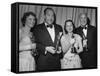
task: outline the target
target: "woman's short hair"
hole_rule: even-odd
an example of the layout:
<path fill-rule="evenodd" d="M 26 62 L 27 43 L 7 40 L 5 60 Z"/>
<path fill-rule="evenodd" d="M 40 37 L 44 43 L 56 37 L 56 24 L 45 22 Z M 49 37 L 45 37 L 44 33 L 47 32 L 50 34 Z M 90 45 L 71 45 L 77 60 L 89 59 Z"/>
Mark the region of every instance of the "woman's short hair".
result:
<path fill-rule="evenodd" d="M 37 23 L 37 21 L 35 13 L 31 12 L 28 12 L 24 13 L 23 17 L 21 19 L 22 25 L 25 26 L 26 18 L 31 15 L 35 17 L 35 26 Z"/>
<path fill-rule="evenodd" d="M 66 34 L 68 33 L 66 29 L 66 24 L 67 22 L 71 22 L 73 27 L 73 33 L 75 29 L 75 26 L 72 20 L 68 19 L 70 20 L 66 20 L 64 26 L 64 30 Z"/>

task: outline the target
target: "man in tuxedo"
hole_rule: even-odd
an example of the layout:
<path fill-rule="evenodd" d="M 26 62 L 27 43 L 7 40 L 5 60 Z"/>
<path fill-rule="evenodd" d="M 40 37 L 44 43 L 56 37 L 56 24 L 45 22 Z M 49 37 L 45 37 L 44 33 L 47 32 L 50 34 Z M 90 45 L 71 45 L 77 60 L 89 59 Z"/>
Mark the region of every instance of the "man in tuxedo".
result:
<path fill-rule="evenodd" d="M 37 61 L 37 65 L 36 63 L 37 69 L 36 67 L 37 71 L 45 71 L 56 70 L 60 70 L 61 66 L 60 62 L 60 58 L 62 58 L 62 51 L 59 51 L 55 49 L 58 47 L 56 47 L 58 40 L 59 33 L 63 31 L 62 30 L 61 26 L 57 25 L 55 22 L 56 19 L 54 11 L 52 8 L 46 8 L 44 11 L 44 21 L 43 23 L 36 26 L 34 30 L 35 39 L 36 43 L 36 48 L 39 54 L 39 55 L 36 61 Z"/>
<path fill-rule="evenodd" d="M 97 31 L 95 27 L 91 25 L 90 24 L 89 18 L 88 18 L 86 13 L 81 13 L 80 16 L 80 23 L 81 25 L 77 28 L 76 29 L 76 33 L 80 35 L 82 38 L 83 47 L 83 51 L 84 52 L 80 53 L 80 58 L 81 56 L 83 68 L 96 68 L 97 66 Z"/>

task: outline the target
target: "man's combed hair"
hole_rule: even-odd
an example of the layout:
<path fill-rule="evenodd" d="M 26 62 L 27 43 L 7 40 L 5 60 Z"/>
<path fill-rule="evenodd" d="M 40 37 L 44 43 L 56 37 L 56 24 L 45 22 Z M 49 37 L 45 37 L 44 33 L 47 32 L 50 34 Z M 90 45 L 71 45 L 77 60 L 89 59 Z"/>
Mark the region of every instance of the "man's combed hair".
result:
<path fill-rule="evenodd" d="M 44 15 L 46 15 L 47 10 L 51 10 L 54 14 L 54 20 L 53 24 L 56 24 L 56 15 L 53 9 L 48 7 L 48 9 L 47 7 L 44 11 Z"/>
<path fill-rule="evenodd" d="M 54 15 L 55 13 L 53 9 L 48 7 L 48 9 L 47 7 L 44 11 L 44 16 L 46 14 L 47 10 L 49 10 L 53 11 Z"/>

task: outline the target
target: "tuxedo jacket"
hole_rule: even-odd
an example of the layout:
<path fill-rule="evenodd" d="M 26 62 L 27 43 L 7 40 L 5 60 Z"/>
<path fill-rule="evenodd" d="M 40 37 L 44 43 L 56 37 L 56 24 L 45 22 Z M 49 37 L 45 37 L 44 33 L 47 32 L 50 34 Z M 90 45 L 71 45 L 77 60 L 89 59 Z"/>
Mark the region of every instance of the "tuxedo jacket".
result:
<path fill-rule="evenodd" d="M 62 30 L 61 26 L 60 26 L 56 24 L 54 24 L 55 32 L 55 38 L 54 42 L 53 42 L 49 33 L 47 29 L 47 28 L 44 23 L 37 25 L 34 30 L 35 41 L 36 43 L 36 48 L 39 54 L 39 56 L 37 60 L 37 70 L 41 70 L 39 71 L 43 70 L 47 71 L 48 70 L 59 70 L 60 68 L 60 64 L 61 66 L 60 61 L 61 56 L 62 58 L 62 53 L 60 54 L 52 54 L 48 52 L 45 54 L 45 47 L 47 46 L 51 46 L 56 47 L 57 41 L 57 36 L 60 34 L 58 33 L 63 31 Z"/>
<path fill-rule="evenodd" d="M 87 41 L 88 47 L 88 48 L 90 51 L 88 52 L 93 52 L 94 49 L 96 52 L 97 42 L 97 31 L 95 27 L 90 25 L 88 25 L 87 30 L 87 37 L 88 43 Z M 83 30 L 83 29 L 84 28 L 80 27 L 76 29 L 76 33 L 79 34 L 82 38 L 83 40 L 83 33 L 84 35 Z"/>
<path fill-rule="evenodd" d="M 83 62 L 85 60 L 86 63 L 88 63 L 88 65 L 92 65 L 95 66 L 97 61 L 97 31 L 95 27 L 90 25 L 88 25 L 87 30 L 87 41 L 88 39 L 87 44 L 88 51 L 84 50 L 82 51 L 84 52 L 80 53 L 80 57 L 82 57 Z M 84 35 L 83 30 L 83 28 L 81 27 L 79 27 L 74 31 L 82 37 L 83 40 L 83 33 Z M 84 49 L 84 48 L 83 47 L 83 49 Z"/>

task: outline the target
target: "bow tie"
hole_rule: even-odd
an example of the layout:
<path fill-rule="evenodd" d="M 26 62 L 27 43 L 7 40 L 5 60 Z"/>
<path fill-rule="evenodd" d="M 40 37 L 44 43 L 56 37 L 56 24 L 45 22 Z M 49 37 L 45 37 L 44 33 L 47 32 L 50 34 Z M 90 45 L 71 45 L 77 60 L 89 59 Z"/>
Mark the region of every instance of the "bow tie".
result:
<path fill-rule="evenodd" d="M 87 28 L 88 27 L 84 27 L 82 28 L 86 30 Z"/>
<path fill-rule="evenodd" d="M 46 26 L 48 27 L 46 28 L 52 28 L 54 26 L 51 24 Z"/>

